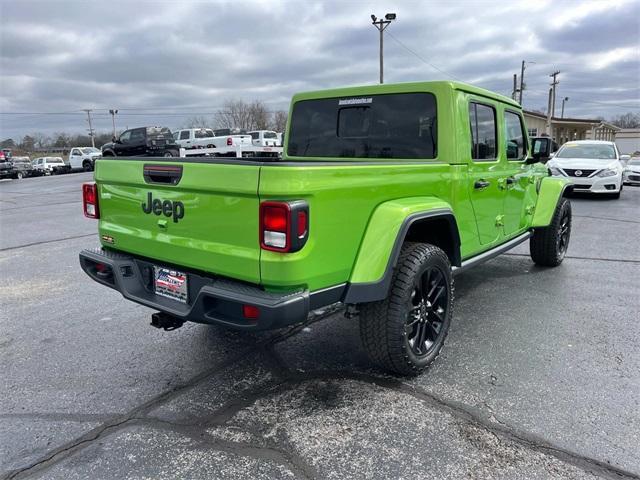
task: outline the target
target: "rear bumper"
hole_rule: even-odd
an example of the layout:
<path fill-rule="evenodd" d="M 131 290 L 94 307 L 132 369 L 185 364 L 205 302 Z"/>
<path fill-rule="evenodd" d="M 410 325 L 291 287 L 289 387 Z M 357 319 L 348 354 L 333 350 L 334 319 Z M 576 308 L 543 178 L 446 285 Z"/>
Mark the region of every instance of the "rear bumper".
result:
<path fill-rule="evenodd" d="M 243 330 L 264 330 L 280 328 L 305 321 L 310 311 L 340 301 L 345 289 L 345 285 L 340 285 L 312 293 L 304 290 L 284 294 L 267 292 L 256 286 L 223 278 L 192 272 L 180 267 L 175 268 L 188 274 L 188 303 L 184 304 L 155 294 L 153 286 L 153 266 L 167 266 L 126 254 L 97 248 L 80 252 L 79 257 L 81 267 L 93 280 L 120 292 L 125 298 L 187 321 L 222 325 L 231 328 Z M 243 315 L 243 304 L 258 307 L 260 313 L 258 318 L 254 320 L 246 319 Z M 98 265 L 103 265 L 100 271 Z"/>

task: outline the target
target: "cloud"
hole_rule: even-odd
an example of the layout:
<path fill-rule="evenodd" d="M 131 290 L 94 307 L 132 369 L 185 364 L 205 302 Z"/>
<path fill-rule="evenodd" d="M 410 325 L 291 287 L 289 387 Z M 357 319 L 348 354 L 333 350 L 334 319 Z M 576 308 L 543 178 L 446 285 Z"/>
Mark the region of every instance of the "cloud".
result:
<path fill-rule="evenodd" d="M 298 91 L 378 82 L 378 33 L 370 23 L 369 15 L 395 11 L 398 16 L 385 35 L 385 82 L 395 82 L 458 78 L 504 94 L 510 94 L 513 73 L 519 73 L 522 59 L 535 63 L 526 64 L 524 106 L 532 109 L 545 105 L 550 73 L 555 69 L 561 70 L 558 97 L 571 97 L 566 109 L 573 116 L 611 116 L 626 112 L 625 107 L 639 105 L 640 63 L 640 4 L 637 0 L 604 2 L 496 1 L 435 2 L 408 1 L 372 6 L 363 2 L 230 1 L 210 2 L 95 2 L 26 0 L 0 3 L 3 28 L 0 33 L 0 112 L 77 112 L 63 115 L 0 116 L 0 138 L 19 137 L 36 130 L 82 132 L 86 127 L 80 108 L 95 108 L 97 129 L 110 130 L 109 108 L 120 108 L 120 125 L 162 124 L 175 128 L 195 113 L 212 113 L 228 99 L 263 100 L 273 109 L 286 109 L 291 95 Z M 149 109 L 149 115 L 125 115 L 146 111 L 125 109 Z"/>

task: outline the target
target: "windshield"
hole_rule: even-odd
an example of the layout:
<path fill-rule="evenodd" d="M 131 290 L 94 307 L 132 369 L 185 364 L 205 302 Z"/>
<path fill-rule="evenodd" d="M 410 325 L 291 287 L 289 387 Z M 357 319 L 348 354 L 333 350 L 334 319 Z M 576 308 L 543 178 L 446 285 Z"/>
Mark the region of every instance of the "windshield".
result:
<path fill-rule="evenodd" d="M 264 138 L 271 139 L 277 138 L 277 136 L 275 132 L 269 131 L 268 132 L 264 132 Z"/>
<path fill-rule="evenodd" d="M 398 94 L 386 94 L 349 98 L 332 98 L 299 101 L 294 105 L 288 143 L 288 154 L 293 156 L 308 157 L 375 158 L 427 159 L 436 157 L 436 105 L 435 96 L 429 93 L 402 93 Z"/>
<path fill-rule="evenodd" d="M 208 129 L 203 129 L 199 130 L 195 130 L 195 138 L 204 138 L 213 137 L 214 135 L 212 130 Z"/>
<path fill-rule="evenodd" d="M 83 154 L 100 153 L 100 150 L 96 148 L 88 147 L 86 148 L 82 148 L 81 150 Z"/>
<path fill-rule="evenodd" d="M 596 159 L 610 160 L 616 158 L 615 148 L 611 145 L 605 144 L 588 144 L 568 143 L 563 145 L 556 155 L 556 158 L 573 158 Z"/>

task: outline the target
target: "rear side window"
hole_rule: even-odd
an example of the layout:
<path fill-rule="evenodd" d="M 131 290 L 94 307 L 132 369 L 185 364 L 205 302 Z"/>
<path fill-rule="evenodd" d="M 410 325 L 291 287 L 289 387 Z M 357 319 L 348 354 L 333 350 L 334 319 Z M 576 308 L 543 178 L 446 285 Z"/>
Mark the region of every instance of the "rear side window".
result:
<path fill-rule="evenodd" d="M 469 103 L 469 113 L 472 144 L 472 149 L 471 154 L 473 160 L 496 160 L 497 133 L 495 108 L 487 105 L 475 103 Z"/>
<path fill-rule="evenodd" d="M 294 105 L 287 153 L 292 156 L 309 157 L 377 158 L 428 159 L 435 158 L 437 154 L 437 146 L 436 101 L 434 95 L 427 93 L 405 93 L 401 94 L 374 95 L 365 97 L 339 98 L 299 101 Z"/>
<path fill-rule="evenodd" d="M 504 114 L 505 122 L 507 160 L 524 160 L 527 153 L 527 147 L 524 127 L 520 115 L 506 110 Z"/>

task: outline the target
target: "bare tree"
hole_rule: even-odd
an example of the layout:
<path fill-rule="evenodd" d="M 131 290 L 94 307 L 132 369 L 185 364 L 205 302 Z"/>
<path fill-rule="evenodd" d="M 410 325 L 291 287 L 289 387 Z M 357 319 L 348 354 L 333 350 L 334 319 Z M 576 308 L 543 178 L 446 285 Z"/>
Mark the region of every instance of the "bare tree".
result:
<path fill-rule="evenodd" d="M 260 130 L 265 130 L 269 128 L 269 115 L 266 107 L 264 103 L 260 101 L 256 100 L 250 105 L 251 125 L 251 129 Z"/>
<path fill-rule="evenodd" d="M 279 132 L 284 132 L 286 128 L 286 124 L 288 116 L 287 112 L 283 110 L 274 111 L 271 125 L 274 131 Z"/>
<path fill-rule="evenodd" d="M 57 132 L 52 135 L 55 140 L 53 144 L 54 147 L 67 147 L 71 146 L 71 142 L 72 138 L 71 135 L 68 134 L 64 132 Z"/>
<path fill-rule="evenodd" d="M 202 116 L 195 116 L 187 119 L 183 125 L 183 128 L 205 128 L 211 126 L 212 122 L 208 120 Z"/>
<path fill-rule="evenodd" d="M 632 112 L 628 112 L 628 113 L 616 116 L 611 119 L 611 123 L 621 128 L 640 128 L 640 115 Z"/>
<path fill-rule="evenodd" d="M 51 139 L 43 133 L 41 132 L 34 132 L 31 136 L 34 140 L 35 146 L 39 148 L 42 148 L 49 145 Z"/>
<path fill-rule="evenodd" d="M 238 128 L 248 130 L 252 130 L 252 119 L 251 106 L 241 100 L 232 100 L 225 102 L 222 110 L 219 110 L 216 115 L 216 126 L 219 128 Z"/>

